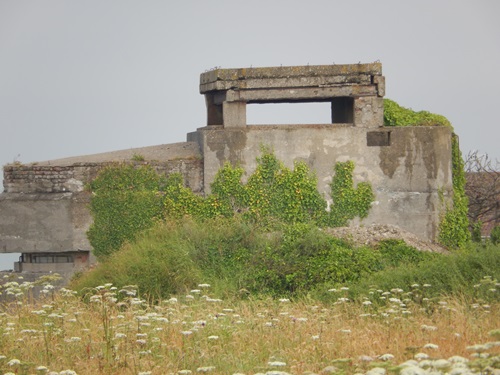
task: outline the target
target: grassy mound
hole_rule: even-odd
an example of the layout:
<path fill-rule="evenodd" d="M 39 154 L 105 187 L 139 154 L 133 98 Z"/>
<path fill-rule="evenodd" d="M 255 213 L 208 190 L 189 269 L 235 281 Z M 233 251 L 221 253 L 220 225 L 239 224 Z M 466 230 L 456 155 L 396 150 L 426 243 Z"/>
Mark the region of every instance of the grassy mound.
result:
<path fill-rule="evenodd" d="M 409 290 L 414 283 L 433 285 L 433 289 L 445 293 L 473 293 L 466 286 L 486 275 L 500 279 L 500 247 L 491 245 L 484 247 L 467 249 L 452 255 L 421 252 L 407 245 L 403 241 L 389 240 L 381 242 L 376 248 L 358 247 L 348 242 L 333 237 L 315 226 L 304 224 L 285 225 L 280 232 L 267 232 L 258 227 L 243 221 L 232 218 L 210 220 L 202 222 L 187 220 L 159 223 L 149 230 L 141 234 L 135 242 L 126 244 L 123 248 L 106 259 L 91 271 L 77 276 L 73 281 L 71 287 L 79 290 L 107 283 L 122 287 L 128 285 L 137 285 L 140 293 L 153 300 L 165 298 L 191 290 L 201 283 L 211 283 L 213 292 L 220 296 L 234 295 L 250 293 L 277 296 L 297 296 L 311 293 L 321 298 L 326 290 L 348 283 L 352 286 L 352 293 L 359 289 L 365 291 L 375 285 L 382 289 L 396 286 Z"/>

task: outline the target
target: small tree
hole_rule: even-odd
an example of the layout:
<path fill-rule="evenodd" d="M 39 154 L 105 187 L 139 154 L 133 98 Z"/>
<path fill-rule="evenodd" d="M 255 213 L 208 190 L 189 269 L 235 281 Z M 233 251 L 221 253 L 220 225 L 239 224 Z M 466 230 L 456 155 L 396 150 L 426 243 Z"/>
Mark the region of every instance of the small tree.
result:
<path fill-rule="evenodd" d="M 483 227 L 490 228 L 500 224 L 500 163 L 497 161 L 493 162 L 486 154 L 479 154 L 477 150 L 468 154 L 465 160 L 466 182 L 466 191 L 469 201 L 469 219 L 472 227 L 478 222 L 482 222 Z"/>

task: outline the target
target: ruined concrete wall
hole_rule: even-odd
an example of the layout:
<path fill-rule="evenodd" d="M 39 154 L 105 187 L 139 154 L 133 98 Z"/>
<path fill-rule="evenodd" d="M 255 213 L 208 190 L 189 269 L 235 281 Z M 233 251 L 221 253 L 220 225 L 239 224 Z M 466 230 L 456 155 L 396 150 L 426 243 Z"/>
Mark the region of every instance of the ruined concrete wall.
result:
<path fill-rule="evenodd" d="M 72 250 L 91 250 L 86 233 L 92 222 L 88 206 L 90 199 L 90 194 L 84 190 L 85 185 L 95 177 L 101 169 L 117 162 L 112 158 L 100 157 L 101 162 L 86 162 L 85 159 L 95 159 L 91 156 L 39 164 L 27 165 L 9 165 L 4 167 L 4 193 L 0 194 L 0 252 L 62 252 Z M 168 156 L 170 160 L 147 160 L 143 162 L 132 162 L 129 156 L 127 162 L 137 165 L 148 164 L 162 174 L 181 173 L 184 177 L 187 186 L 196 192 L 201 193 L 203 188 L 203 161 L 199 154 L 198 145 L 194 149 L 190 143 L 186 148 L 193 151 L 185 155 L 181 150 L 185 146 L 179 143 Z M 149 149 L 147 156 L 166 156 Z"/>
<path fill-rule="evenodd" d="M 224 128 L 220 126 L 210 126 L 198 129 L 198 133 L 190 137 L 198 139 L 204 155 L 204 188 L 207 193 L 218 169 L 227 161 L 244 168 L 248 177 L 256 168 L 256 159 L 260 154 L 260 145 L 270 146 L 279 160 L 283 161 L 287 167 L 292 168 L 295 161 L 304 161 L 317 174 L 319 191 L 329 198 L 331 180 L 335 163 L 351 160 L 355 163 L 355 182 L 366 181 L 372 185 L 376 198 L 369 215 L 362 223 L 392 224 L 414 233 L 424 240 L 435 240 L 441 213 L 445 207 L 440 199 L 440 193 L 451 196 L 452 186 L 451 163 L 451 130 L 444 127 L 394 127 L 368 128 L 332 125 L 277 125 L 275 126 L 249 126 L 238 128 Z"/>

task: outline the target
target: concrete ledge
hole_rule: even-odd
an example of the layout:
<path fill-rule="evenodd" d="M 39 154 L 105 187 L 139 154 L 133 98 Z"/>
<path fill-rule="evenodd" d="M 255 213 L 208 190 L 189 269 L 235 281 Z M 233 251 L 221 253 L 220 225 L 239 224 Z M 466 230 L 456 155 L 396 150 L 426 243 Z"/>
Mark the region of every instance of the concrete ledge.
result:
<path fill-rule="evenodd" d="M 240 81 L 247 81 L 256 80 L 251 84 L 256 85 L 259 79 L 264 86 L 255 86 L 252 88 L 269 88 L 271 83 L 268 79 L 274 79 L 285 78 L 285 80 L 275 81 L 276 87 L 295 87 L 297 81 L 292 78 L 306 78 L 326 76 L 382 75 L 382 67 L 381 63 L 370 63 L 366 64 L 323 65 L 301 66 L 273 67 L 231 69 L 218 69 L 201 74 L 200 79 L 200 93 L 204 93 L 215 89 L 208 84 L 221 81 L 233 82 L 238 87 Z M 303 81 L 303 84 L 310 86 L 320 84 L 316 78 L 309 81 Z M 341 82 L 337 83 L 346 83 L 349 81 Z"/>

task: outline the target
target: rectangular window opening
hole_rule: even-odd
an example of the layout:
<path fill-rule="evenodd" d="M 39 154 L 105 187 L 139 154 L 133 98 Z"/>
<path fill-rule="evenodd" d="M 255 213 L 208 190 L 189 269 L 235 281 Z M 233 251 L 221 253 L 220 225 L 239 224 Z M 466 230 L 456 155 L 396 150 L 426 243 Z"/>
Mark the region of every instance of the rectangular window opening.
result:
<path fill-rule="evenodd" d="M 332 112 L 331 102 L 299 102 L 295 103 L 277 103 L 247 104 L 247 124 L 258 125 L 297 124 L 331 124 Z"/>

